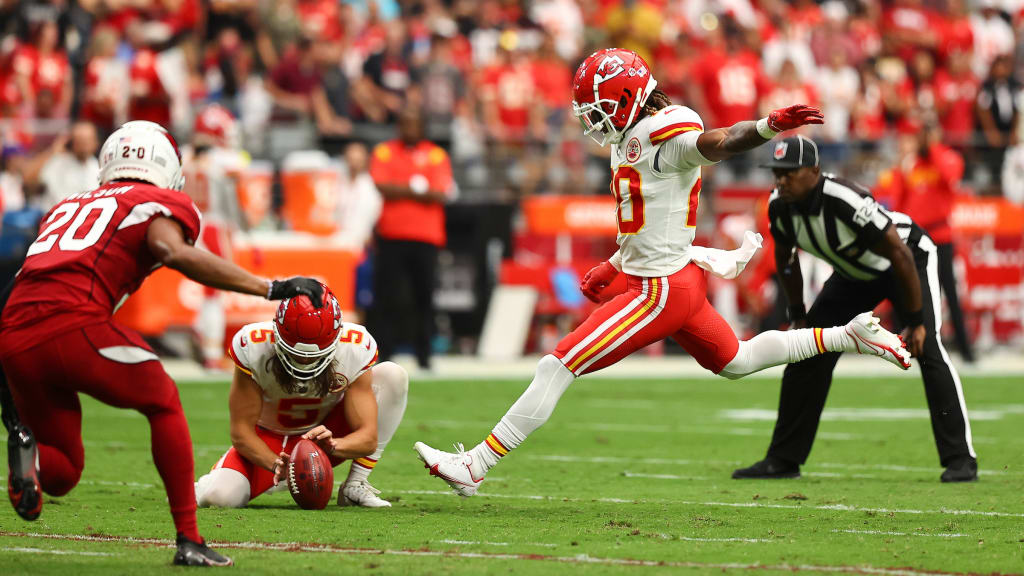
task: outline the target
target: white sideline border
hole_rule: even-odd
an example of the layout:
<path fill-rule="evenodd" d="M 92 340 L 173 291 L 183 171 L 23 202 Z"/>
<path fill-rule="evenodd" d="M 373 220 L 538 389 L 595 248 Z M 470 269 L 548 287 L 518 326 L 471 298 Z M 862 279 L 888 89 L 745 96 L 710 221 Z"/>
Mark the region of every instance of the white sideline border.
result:
<path fill-rule="evenodd" d="M 581 554 L 570 556 L 506 553 L 460 552 L 456 550 L 431 550 L 350 548 L 298 543 L 226 542 L 209 541 L 214 548 L 265 551 L 303 552 L 315 552 L 345 555 L 378 555 L 417 557 L 441 557 L 492 560 L 545 561 L 558 563 L 663 568 L 667 567 L 709 570 L 745 570 L 791 572 L 805 571 L 880 576 L 963 576 L 967 573 L 945 572 L 907 568 L 880 568 L 871 566 L 783 564 L 772 565 L 749 563 L 714 563 L 644 560 L 608 557 L 597 557 Z M 169 539 L 27 533 L 0 531 L 0 537 L 30 538 L 97 543 L 143 544 L 164 548 L 174 548 L 174 543 Z"/>

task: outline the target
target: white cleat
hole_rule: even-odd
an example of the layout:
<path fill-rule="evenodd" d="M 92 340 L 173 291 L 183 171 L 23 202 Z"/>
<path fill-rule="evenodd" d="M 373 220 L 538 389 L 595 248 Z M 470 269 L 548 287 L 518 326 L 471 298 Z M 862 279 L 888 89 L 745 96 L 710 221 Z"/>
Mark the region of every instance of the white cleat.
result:
<path fill-rule="evenodd" d="M 355 506 L 371 508 L 380 508 L 393 506 L 390 502 L 379 497 L 380 491 L 371 486 L 367 481 L 353 481 L 343 485 L 339 491 L 337 504 L 340 506 Z"/>
<path fill-rule="evenodd" d="M 460 443 L 455 444 L 456 453 L 450 453 L 437 450 L 421 442 L 417 442 L 414 446 L 419 458 L 422 460 L 432 476 L 436 476 L 442 479 L 459 495 L 465 497 L 473 496 L 477 491 L 484 478 L 475 478 L 470 468 L 473 461 L 472 456 L 464 451 L 464 446 Z"/>
<path fill-rule="evenodd" d="M 901 337 L 888 331 L 881 326 L 878 318 L 872 316 L 872 312 L 868 311 L 857 316 L 846 325 L 845 330 L 855 343 L 857 353 L 862 354 L 879 356 L 904 370 L 910 367 L 910 355 Z"/>

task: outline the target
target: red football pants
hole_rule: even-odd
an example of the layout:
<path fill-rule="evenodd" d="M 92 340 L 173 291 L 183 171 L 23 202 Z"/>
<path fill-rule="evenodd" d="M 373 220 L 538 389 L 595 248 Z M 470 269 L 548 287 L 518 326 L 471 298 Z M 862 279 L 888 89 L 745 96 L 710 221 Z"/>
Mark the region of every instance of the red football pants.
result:
<path fill-rule="evenodd" d="M 222 457 L 212 469 L 227 468 L 239 472 L 249 480 L 250 488 L 250 501 L 274 486 L 273 477 L 273 472 L 259 466 L 245 459 L 233 446 Z M 284 435 L 257 426 L 256 433 L 275 454 L 282 452 L 290 454 L 302 436 L 298 434 L 294 435 Z M 339 402 L 325 418 L 321 423 L 331 431 L 334 437 L 339 438 L 349 435 L 352 431 L 344 415 L 343 404 Z M 346 459 L 329 456 L 332 467 L 336 467 Z"/>
<path fill-rule="evenodd" d="M 704 270 L 691 263 L 678 272 L 668 277 L 646 277 L 627 276 L 627 290 L 599 307 L 576 329 L 560 341 L 554 353 L 571 372 L 578 376 L 605 368 L 649 344 L 671 336 L 705 368 L 717 374 L 735 357 L 739 344 L 732 329 L 706 299 L 706 279 Z"/>
<path fill-rule="evenodd" d="M 39 446 L 40 480 L 44 491 L 55 496 L 64 495 L 78 484 L 84 465 L 84 452 L 81 435 L 81 409 L 77 393 L 85 393 L 110 406 L 137 410 L 147 417 L 151 428 L 152 457 L 165 486 L 177 529 L 195 540 L 199 537 L 196 530 L 192 443 L 176 386 L 140 335 L 109 321 L 72 330 L 1 360 L 21 421 L 33 431 Z"/>

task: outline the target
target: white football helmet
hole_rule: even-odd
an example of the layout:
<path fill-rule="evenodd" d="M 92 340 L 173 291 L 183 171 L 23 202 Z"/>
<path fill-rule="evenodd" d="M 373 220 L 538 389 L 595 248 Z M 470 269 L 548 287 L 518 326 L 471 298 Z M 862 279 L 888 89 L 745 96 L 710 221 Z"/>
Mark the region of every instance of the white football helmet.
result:
<path fill-rule="evenodd" d="M 100 184 L 104 185 L 111 181 L 121 179 L 141 180 L 158 187 L 181 191 L 184 185 L 184 179 L 181 163 L 181 156 L 176 143 L 168 131 L 158 124 L 147 121 L 131 121 L 124 124 L 107 138 L 100 151 Z"/>

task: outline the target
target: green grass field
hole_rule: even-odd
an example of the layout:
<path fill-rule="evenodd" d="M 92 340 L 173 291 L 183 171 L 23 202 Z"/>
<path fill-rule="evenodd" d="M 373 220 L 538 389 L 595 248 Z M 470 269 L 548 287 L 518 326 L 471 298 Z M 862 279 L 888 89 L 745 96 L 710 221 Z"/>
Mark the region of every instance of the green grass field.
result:
<path fill-rule="evenodd" d="M 507 573 L 654 573 L 789 572 L 911 575 L 923 573 L 1022 573 L 1024 567 L 1024 383 L 1022 377 L 973 377 L 964 382 L 982 471 L 980 483 L 943 486 L 919 380 L 836 379 L 815 449 L 801 479 L 785 481 L 733 481 L 731 470 L 761 458 L 770 438 L 778 392 L 778 379 L 659 381 L 581 380 L 565 395 L 551 422 L 491 472 L 478 497 L 456 498 L 440 480 L 429 477 L 411 449 L 417 439 L 441 448 L 456 440 L 475 445 L 525 386 L 525 382 L 413 382 L 406 418 L 370 480 L 395 504 L 389 510 L 341 509 L 332 504 L 325 511 L 302 511 L 283 493 L 258 498 L 248 510 L 200 510 L 200 529 L 247 574 L 316 573 L 416 574 Z M 156 574 L 174 570 L 170 565 L 172 528 L 164 494 L 150 456 L 148 428 L 142 416 L 84 400 L 86 457 L 83 481 L 68 497 L 47 500 L 41 519 L 23 523 L 7 506 L 0 507 L 0 570 L 5 574 Z M 213 465 L 228 446 L 227 384 L 184 383 L 180 390 L 192 430 L 198 473 Z M 348 464 L 335 473 L 343 479 Z"/>

